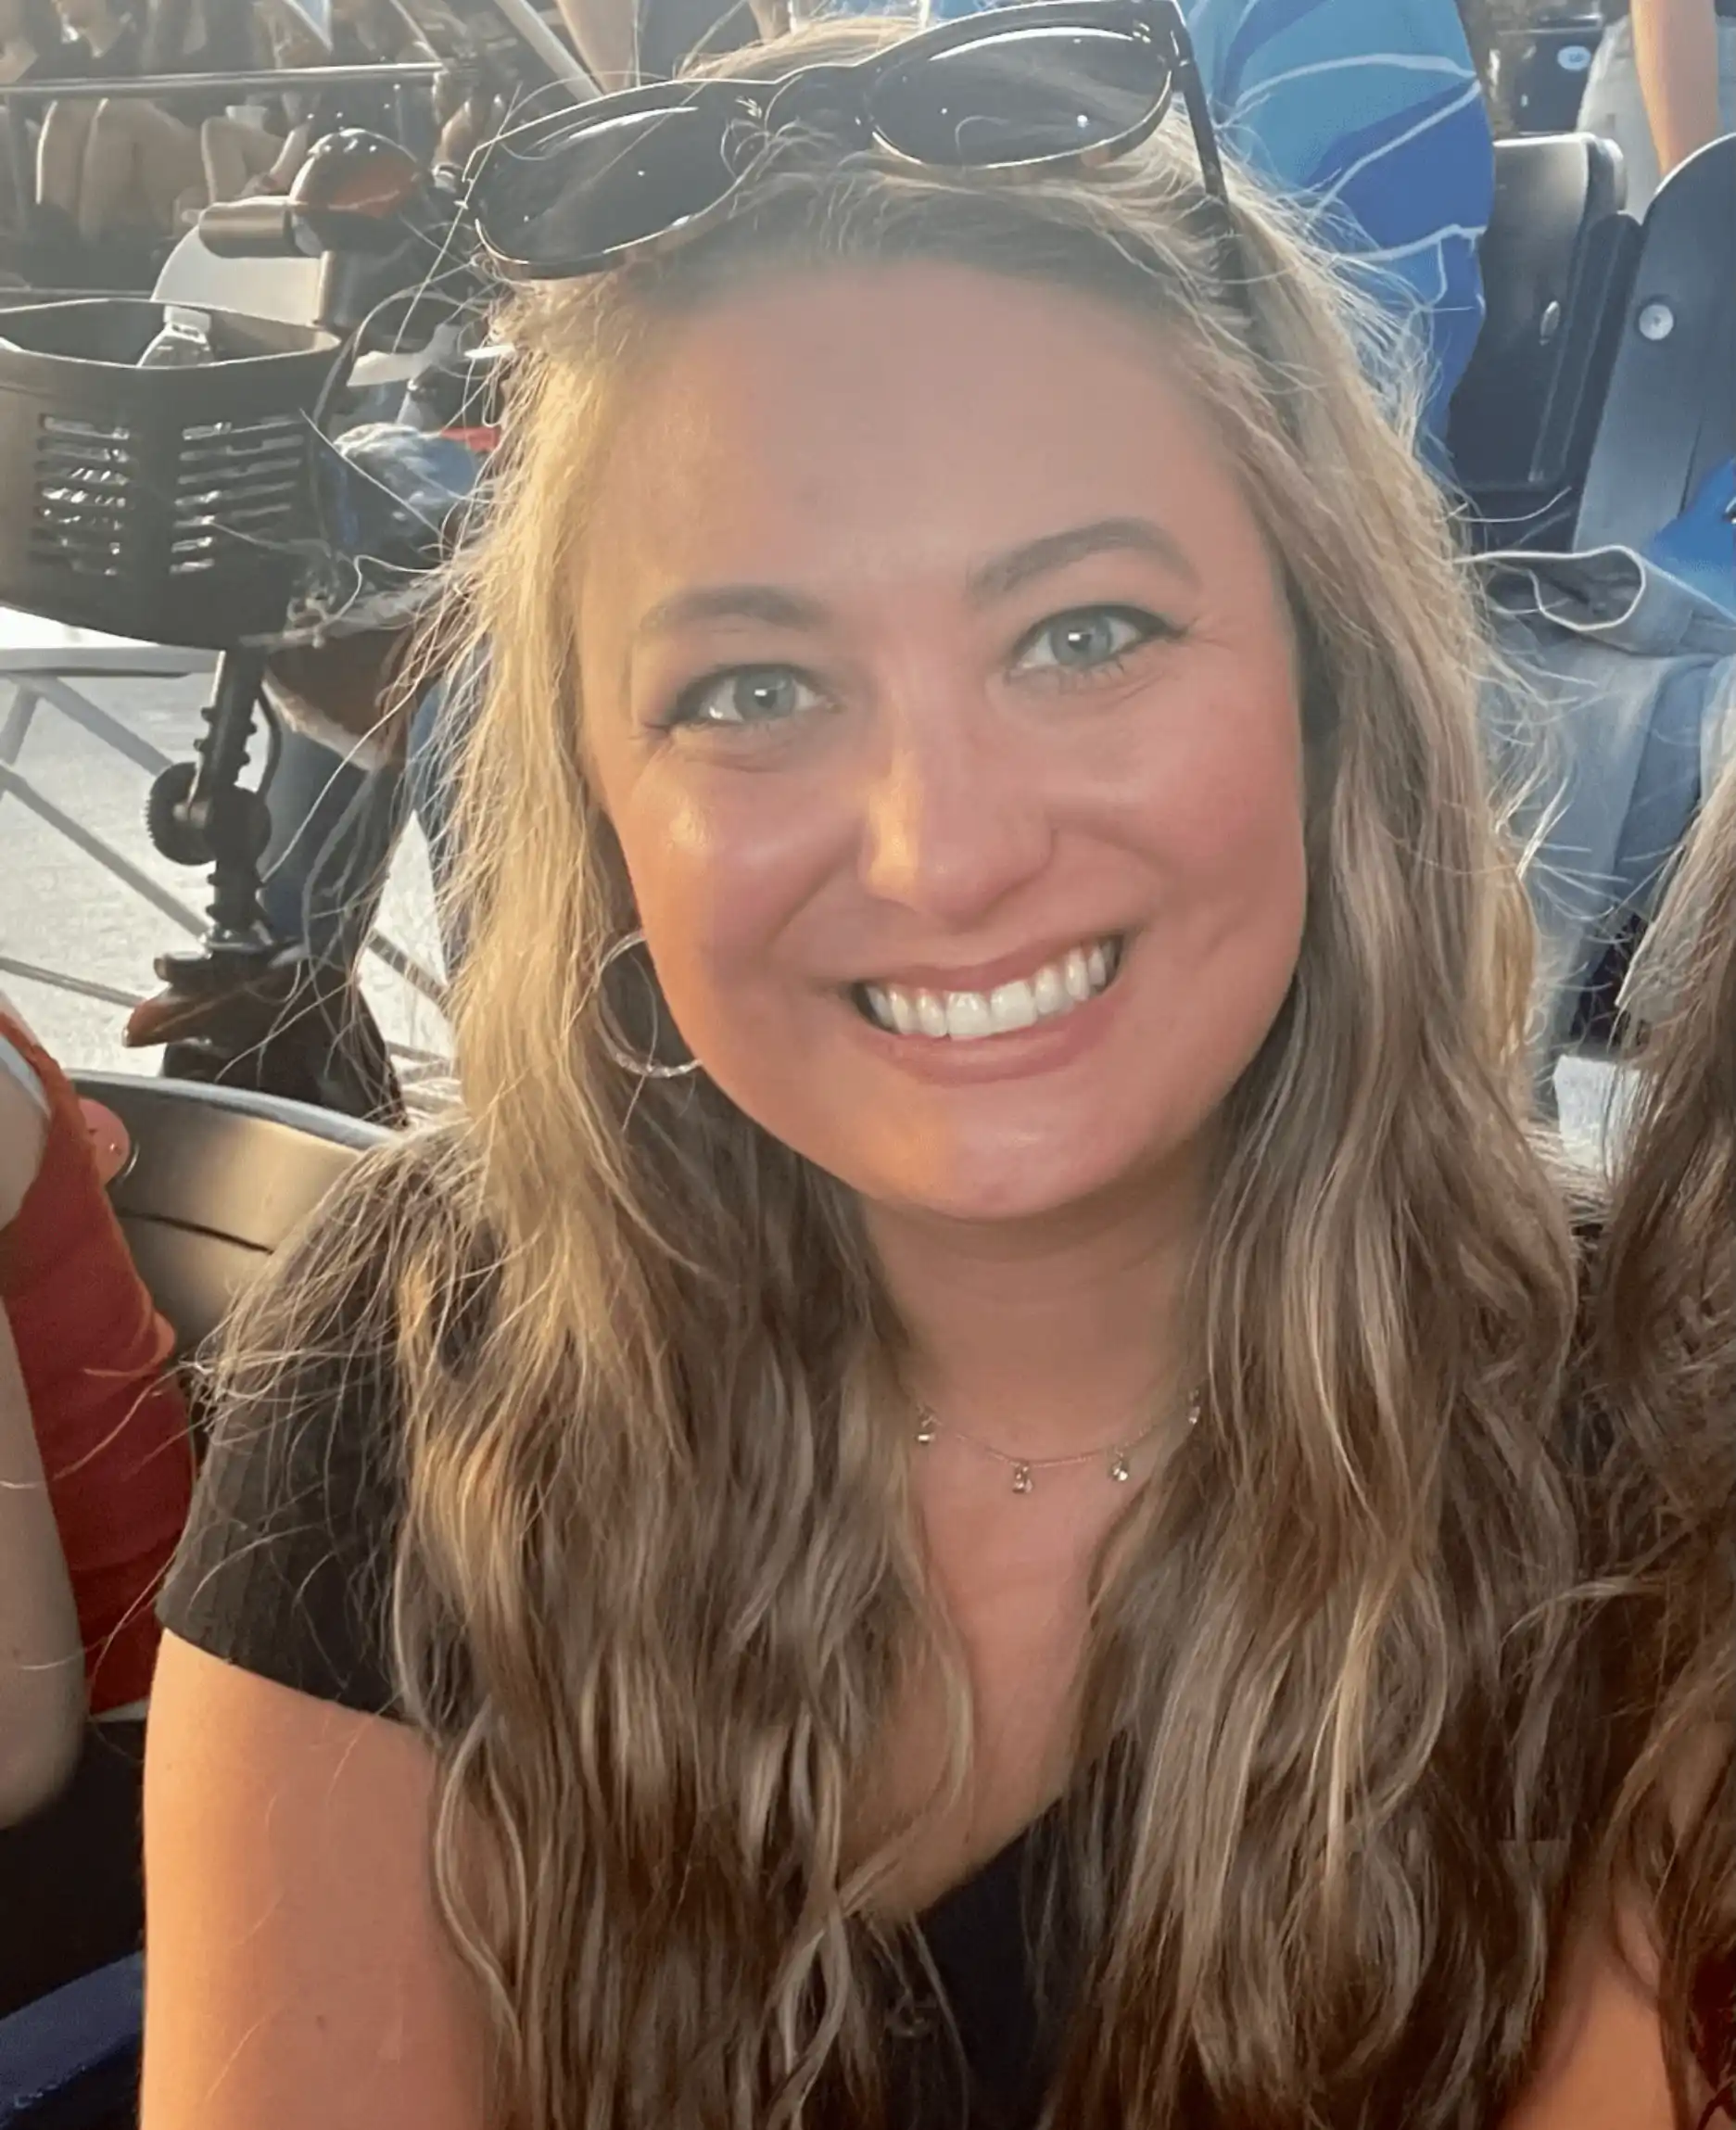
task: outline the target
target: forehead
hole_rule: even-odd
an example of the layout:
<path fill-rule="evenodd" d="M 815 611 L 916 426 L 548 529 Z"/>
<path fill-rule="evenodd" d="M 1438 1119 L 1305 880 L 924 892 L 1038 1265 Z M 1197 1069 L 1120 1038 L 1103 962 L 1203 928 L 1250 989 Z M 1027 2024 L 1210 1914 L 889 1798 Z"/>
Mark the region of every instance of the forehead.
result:
<path fill-rule="evenodd" d="M 729 574 L 808 581 L 820 575 L 952 564 L 1069 526 L 1115 514 L 1155 516 L 1191 546 L 1203 565 L 1266 567 L 1260 535 L 1210 424 L 1169 370 L 1156 333 L 1095 301 L 1054 288 L 940 265 L 830 270 L 808 280 L 779 279 L 711 307 L 681 329 L 630 387 L 594 501 L 608 538 L 592 543 L 586 592 L 659 597 L 667 585 Z"/>

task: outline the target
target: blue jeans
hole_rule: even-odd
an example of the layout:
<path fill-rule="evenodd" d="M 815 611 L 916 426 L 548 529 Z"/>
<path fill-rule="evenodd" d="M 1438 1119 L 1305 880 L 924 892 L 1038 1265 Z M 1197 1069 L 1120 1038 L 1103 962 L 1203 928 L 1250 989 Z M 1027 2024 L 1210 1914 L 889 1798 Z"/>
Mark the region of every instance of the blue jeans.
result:
<path fill-rule="evenodd" d="M 442 943 L 450 972 L 462 942 L 446 895 L 453 870 L 451 767 L 477 691 L 467 676 L 439 680 L 425 692 L 412 717 L 404 768 L 364 769 L 298 732 L 285 729 L 278 766 L 266 796 L 273 830 L 263 862 L 262 905 L 268 923 L 281 938 L 304 945 L 314 957 L 352 968 L 360 957 L 374 926 L 399 835 L 412 812 L 424 830 L 442 921 Z"/>
<path fill-rule="evenodd" d="M 404 815 L 401 773 L 396 768 L 367 771 L 298 731 L 285 729 L 277 767 L 266 794 L 272 832 L 263 859 L 261 902 L 267 922 L 279 938 L 303 945 L 318 959 L 352 967 L 362 950 L 373 927 Z"/>

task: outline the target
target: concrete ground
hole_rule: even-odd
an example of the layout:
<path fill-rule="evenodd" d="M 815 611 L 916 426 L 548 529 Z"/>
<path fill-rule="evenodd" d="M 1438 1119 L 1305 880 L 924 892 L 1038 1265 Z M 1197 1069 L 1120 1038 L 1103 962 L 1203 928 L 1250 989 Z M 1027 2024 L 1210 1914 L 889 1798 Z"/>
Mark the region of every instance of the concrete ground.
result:
<path fill-rule="evenodd" d="M 171 922 L 10 798 L 0 798 L 0 955 L 49 966 L 133 996 L 152 987 L 151 958 L 185 942 Z M 25 743 L 19 767 L 45 793 L 194 909 L 202 907 L 201 879 L 156 856 L 144 831 L 143 810 L 147 780 L 145 773 L 44 704 Z M 154 1070 L 150 1055 L 127 1052 L 120 1040 L 124 1008 L 0 974 L 0 988 L 10 991 L 52 1050 L 68 1064 L 111 1070 Z M 196 679 L 79 683 L 82 691 L 173 758 L 191 753 L 205 686 Z M 400 847 L 383 916 L 386 934 L 432 970 L 438 956 L 424 850 L 413 830 Z M 444 1049 L 444 1028 L 434 1008 L 374 960 L 365 980 L 370 999 L 390 1040 L 433 1052 Z M 1613 1084 L 1608 1071 L 1575 1063 L 1564 1068 L 1560 1082 L 1565 1131 L 1571 1145 L 1590 1153 L 1600 1142 Z"/>

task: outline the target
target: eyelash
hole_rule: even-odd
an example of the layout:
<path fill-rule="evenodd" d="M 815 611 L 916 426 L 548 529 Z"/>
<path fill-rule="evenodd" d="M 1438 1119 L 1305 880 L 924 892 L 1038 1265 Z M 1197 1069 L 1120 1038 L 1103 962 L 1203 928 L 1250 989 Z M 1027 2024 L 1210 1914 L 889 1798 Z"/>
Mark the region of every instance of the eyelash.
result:
<path fill-rule="evenodd" d="M 1183 628 L 1141 607 L 1125 604 L 1097 604 L 1059 611 L 1037 623 L 1019 640 L 1007 666 L 1012 670 L 1044 637 L 1071 623 L 1109 620 L 1126 624 L 1138 631 L 1136 640 L 1090 667 L 1071 671 L 1058 665 L 1045 669 L 1046 683 L 1067 691 L 1089 686 L 1108 676 L 1119 675 L 1134 656 L 1153 642 L 1179 642 L 1186 633 Z M 771 664 L 719 666 L 682 687 L 666 716 L 656 721 L 656 729 L 666 732 L 697 726 L 722 730 L 754 730 L 754 721 L 732 724 L 701 718 L 696 712 L 706 697 L 724 682 L 752 675 L 792 675 L 824 694 L 800 668 Z"/>
<path fill-rule="evenodd" d="M 1107 620 L 1127 624 L 1138 632 L 1134 640 L 1086 669 L 1071 670 L 1058 665 L 1045 670 L 1046 683 L 1067 691 L 1094 685 L 1105 677 L 1121 674 L 1134 656 L 1154 642 L 1176 642 L 1185 633 L 1179 626 L 1140 607 L 1123 604 L 1097 604 L 1066 610 L 1045 618 L 1025 634 L 1015 650 L 1013 666 L 1045 636 L 1059 631 L 1068 625 Z"/>

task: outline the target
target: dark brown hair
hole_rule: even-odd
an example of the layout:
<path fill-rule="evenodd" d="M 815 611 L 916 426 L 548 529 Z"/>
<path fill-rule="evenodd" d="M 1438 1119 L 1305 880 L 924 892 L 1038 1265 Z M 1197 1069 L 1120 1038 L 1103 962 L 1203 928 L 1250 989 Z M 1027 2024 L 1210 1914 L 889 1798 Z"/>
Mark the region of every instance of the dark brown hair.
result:
<path fill-rule="evenodd" d="M 1687 2122 L 1690 2066 L 1708 1983 L 1723 1989 L 1723 2020 L 1736 2018 L 1736 1802 L 1731 1749 L 1736 1706 L 1736 780 L 1727 776 L 1695 830 L 1653 943 L 1673 996 L 1635 1053 L 1636 1098 L 1591 1296 L 1593 1388 L 1614 1424 L 1606 1561 L 1620 1593 L 1615 1617 L 1626 1631 L 1624 1701 L 1647 1725 L 1609 1830 L 1609 1868 L 1617 1898 L 1638 1903 L 1655 1929 L 1677 2111 Z"/>

